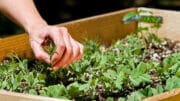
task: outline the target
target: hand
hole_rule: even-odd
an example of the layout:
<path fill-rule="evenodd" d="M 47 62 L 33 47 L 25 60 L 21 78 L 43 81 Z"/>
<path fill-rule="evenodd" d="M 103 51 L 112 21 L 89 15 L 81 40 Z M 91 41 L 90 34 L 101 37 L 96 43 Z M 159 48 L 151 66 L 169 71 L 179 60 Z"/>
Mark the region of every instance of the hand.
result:
<path fill-rule="evenodd" d="M 61 67 L 65 67 L 69 65 L 70 63 L 75 62 L 80 59 L 83 55 L 83 45 L 78 42 L 72 38 L 68 32 L 67 28 L 63 27 L 60 27 L 47 25 L 39 28 L 35 28 L 27 33 L 29 33 L 30 44 L 34 53 L 36 58 L 40 60 L 47 62 L 45 63 L 50 63 L 53 65 L 53 69 L 56 70 L 60 68 Z M 56 47 L 56 49 L 53 55 L 52 56 L 51 61 L 49 54 L 44 51 L 42 45 L 46 40 L 47 38 L 51 38 L 53 41 Z"/>
<path fill-rule="evenodd" d="M 52 64 L 54 69 L 56 70 L 60 67 L 64 67 L 68 65 L 73 62 L 77 61 L 78 60 L 82 57 L 83 53 L 83 46 L 78 42 L 73 39 L 70 35 L 65 27 L 49 26 L 46 22 L 41 16 L 35 6 L 33 0 L 0 0 L 1 1 L 0 6 L 0 10 L 9 18 L 20 26 L 24 28 L 29 35 L 30 43 L 31 46 L 36 58 L 38 59 Z M 46 41 L 47 38 L 51 38 L 53 41 L 57 49 L 55 51 L 51 59 L 50 61 L 50 56 L 44 51 L 42 46 Z"/>

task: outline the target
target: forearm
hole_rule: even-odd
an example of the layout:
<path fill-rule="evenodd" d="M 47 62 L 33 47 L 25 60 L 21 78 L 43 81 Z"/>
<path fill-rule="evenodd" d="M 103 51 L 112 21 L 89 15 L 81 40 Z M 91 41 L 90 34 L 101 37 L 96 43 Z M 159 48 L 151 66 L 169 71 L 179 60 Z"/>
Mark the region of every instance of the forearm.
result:
<path fill-rule="evenodd" d="M 34 4 L 33 0 L 0 0 L 0 8 L 1 12 L 2 12 L 10 19 L 14 22 L 22 27 L 28 32 L 32 29 L 38 26 L 39 27 L 46 25 L 47 25 L 45 21 L 43 19 L 39 14 Z"/>
<path fill-rule="evenodd" d="M 35 57 L 40 60 L 47 62 L 45 63 L 50 63 L 53 65 L 53 69 L 55 70 L 59 69 L 60 66 L 64 67 L 75 61 L 79 60 L 83 55 L 83 46 L 78 42 L 73 39 L 68 32 L 68 30 L 64 27 L 59 27 L 48 25 L 47 24 L 39 14 L 33 2 L 33 0 L 0 0 L 0 10 L 8 17 L 21 26 L 25 29 L 27 33 L 29 33 L 30 44 L 34 53 Z M 56 49 L 53 55 L 52 54 L 52 58 L 50 58 L 49 54 L 46 53 L 43 48 L 43 43 L 46 42 L 47 38 L 47 37 L 51 38 L 53 41 L 55 45 Z"/>

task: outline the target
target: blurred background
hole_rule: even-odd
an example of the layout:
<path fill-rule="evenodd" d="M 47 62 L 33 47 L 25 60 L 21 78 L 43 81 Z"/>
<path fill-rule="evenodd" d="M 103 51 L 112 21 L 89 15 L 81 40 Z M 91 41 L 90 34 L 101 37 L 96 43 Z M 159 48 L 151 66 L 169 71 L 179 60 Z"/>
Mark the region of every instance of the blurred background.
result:
<path fill-rule="evenodd" d="M 58 24 L 64 22 L 70 21 L 83 18 L 92 16 L 100 14 L 106 13 L 123 9 L 133 7 L 146 7 L 163 9 L 170 10 L 180 10 L 180 0 L 34 0 L 35 3 L 38 10 L 43 18 L 50 24 Z M 23 29 L 13 23 L 0 13 L 0 37 L 4 37 L 4 36 L 16 34 L 21 33 L 25 32 L 24 31 Z"/>

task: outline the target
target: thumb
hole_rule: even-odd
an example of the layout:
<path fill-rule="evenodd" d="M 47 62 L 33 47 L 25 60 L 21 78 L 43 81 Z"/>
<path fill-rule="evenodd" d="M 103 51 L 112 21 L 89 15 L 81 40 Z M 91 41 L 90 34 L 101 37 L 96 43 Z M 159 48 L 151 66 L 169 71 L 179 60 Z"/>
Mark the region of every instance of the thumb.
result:
<path fill-rule="evenodd" d="M 31 47 L 33 51 L 36 58 L 40 60 L 44 61 L 49 64 L 50 64 L 50 56 L 46 53 L 42 47 L 42 45 L 36 41 L 35 40 L 31 40 L 30 44 L 31 42 Z"/>

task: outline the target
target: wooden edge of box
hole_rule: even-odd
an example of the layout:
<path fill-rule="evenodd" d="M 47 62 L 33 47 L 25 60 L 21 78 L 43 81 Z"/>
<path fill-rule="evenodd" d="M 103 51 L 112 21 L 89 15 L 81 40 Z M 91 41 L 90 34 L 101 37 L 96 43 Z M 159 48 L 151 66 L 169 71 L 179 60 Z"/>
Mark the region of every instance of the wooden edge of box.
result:
<path fill-rule="evenodd" d="M 137 23 L 135 22 L 128 24 L 124 24 L 122 20 L 123 15 L 128 12 L 135 11 L 137 11 L 137 8 L 126 8 L 128 9 L 119 10 L 102 14 L 97 15 L 75 20 L 59 24 L 56 25 L 59 26 L 64 26 L 68 28 L 69 32 L 73 38 L 81 42 L 87 41 L 83 38 L 91 39 L 89 40 L 94 39 L 100 41 L 101 43 L 108 44 L 114 40 L 121 38 L 134 31 L 135 31 L 136 27 L 137 27 Z"/>
<path fill-rule="evenodd" d="M 130 7 L 132 8 L 128 8 L 120 10 L 113 11 L 101 14 L 93 16 L 86 17 L 84 18 L 78 19 L 71 21 L 69 21 L 62 23 L 56 25 L 63 26 L 61 25 L 65 26 L 63 25 L 68 26 L 66 25 L 77 23 L 91 20 L 104 18 L 105 17 L 114 15 L 122 13 L 122 14 L 126 13 L 130 11 L 137 11 L 138 8 L 136 7 Z"/>
<path fill-rule="evenodd" d="M 20 35 L 15 35 L 1 39 L 0 42 L 0 61 L 2 60 L 6 57 L 13 54 L 16 54 L 21 57 L 32 57 L 33 55 L 33 53 L 29 43 L 28 35 L 26 34 L 18 34 Z"/>
<path fill-rule="evenodd" d="M 0 90 L 0 95 L 1 101 L 3 98 L 3 101 L 69 101 L 71 100 L 60 99 L 47 97 L 41 96 L 32 95 L 28 94 L 24 94 L 12 92 L 3 90 Z"/>
<path fill-rule="evenodd" d="M 178 89 L 174 89 L 170 91 L 159 94 L 148 98 L 143 99 L 142 101 L 178 101 L 180 98 L 180 88 L 176 88 Z"/>

